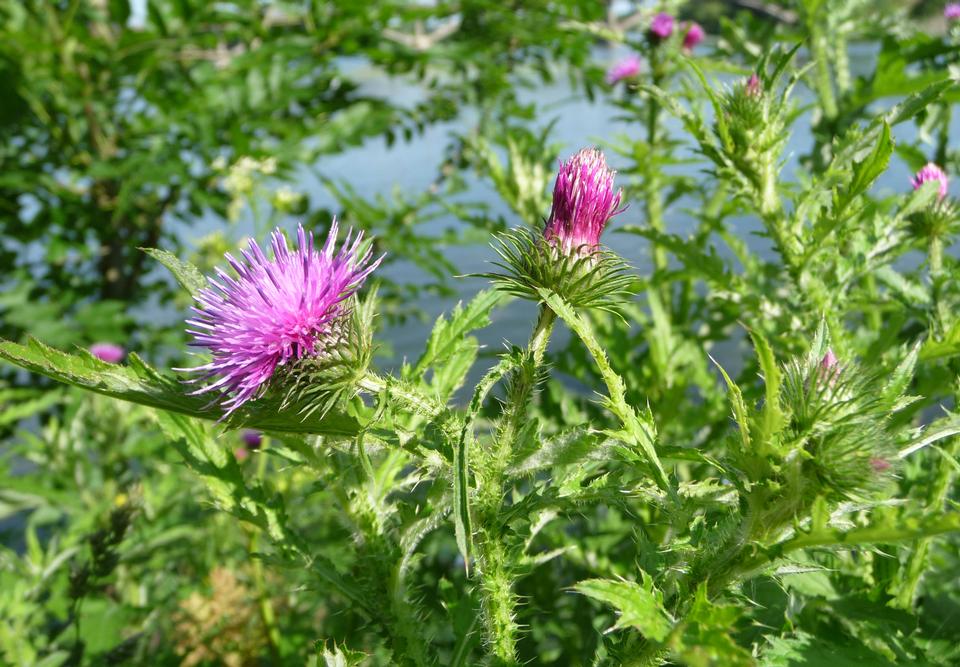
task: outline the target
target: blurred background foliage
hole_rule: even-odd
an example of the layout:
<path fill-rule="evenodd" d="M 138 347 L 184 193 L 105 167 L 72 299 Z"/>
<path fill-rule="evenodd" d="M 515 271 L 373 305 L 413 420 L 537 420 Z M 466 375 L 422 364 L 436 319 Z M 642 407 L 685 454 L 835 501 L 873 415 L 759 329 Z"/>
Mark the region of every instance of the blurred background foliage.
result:
<path fill-rule="evenodd" d="M 614 366 L 623 371 L 634 403 L 648 402 L 664 434 L 702 443 L 730 425 L 726 393 L 707 357 L 708 349 L 746 386 L 759 372 L 738 322 L 764 333 L 782 355 L 804 350 L 818 312 L 852 328 L 842 351 L 889 368 L 901 345 L 930 334 L 912 393 L 925 397 L 899 418 L 921 422 L 941 406 L 954 407 L 960 325 L 932 309 L 956 296 L 956 281 L 935 296 L 923 275 L 923 239 L 905 234 L 877 278 L 863 279 L 855 260 L 886 238 L 881 232 L 823 242 L 850 253 L 850 264 L 809 256 L 804 279 L 787 284 L 756 209 L 744 201 L 676 121 L 663 119 L 665 134 L 648 134 L 649 96 L 603 83 L 608 63 L 629 49 L 643 50 L 645 27 L 656 9 L 700 22 L 711 37 L 695 56 L 698 68 L 728 84 L 747 74 L 774 44 L 803 44 L 792 70 L 813 64 L 800 82 L 802 104 L 785 110 L 785 126 L 809 139 L 787 150 L 782 190 L 793 195 L 816 183 L 814 200 L 791 201 L 790 208 L 825 206 L 832 185 L 845 177 L 832 161 L 877 113 L 958 71 L 958 37 L 946 35 L 941 3 L 868 0 L 649 2 L 578 0 L 465 0 L 407 1 L 0 0 L 0 336 L 18 341 L 29 334 L 60 348 L 112 341 L 157 363 L 184 364 L 182 320 L 190 301 L 140 248 L 163 247 L 208 271 L 245 239 L 296 221 L 324 231 L 333 215 L 372 234 L 390 264 L 380 281 L 383 362 L 395 364 L 419 351 L 430 319 L 480 283 L 452 276 L 483 270 L 491 232 L 543 219 L 557 158 L 572 151 L 557 126 L 578 124 L 581 141 L 604 142 L 631 205 L 611 243 L 643 269 L 644 299 L 627 315 L 636 325 L 624 336 L 613 317 L 593 321 Z M 0 659 L 9 664 L 301 664 L 306 660 L 351 660 L 336 644 L 347 639 L 385 665 L 389 655 L 364 617 L 340 603 L 320 604 L 312 574 L 261 562 L 257 530 L 213 510 L 208 493 L 158 426 L 153 411 L 62 388 L 4 366 L 0 372 Z M 764 646 L 764 664 L 882 664 L 956 664 L 960 627 L 957 540 L 927 544 L 936 574 L 923 580 L 922 613 L 887 604 L 886 590 L 906 552 L 895 546 L 856 557 L 825 555 L 785 577 L 757 579 L 745 593 L 754 616 L 717 616 L 744 646 Z M 615 616 L 583 596 L 554 594 L 589 576 L 625 576 L 640 558 L 644 539 L 626 513 L 593 506 L 565 526 L 536 534 L 539 551 L 561 548 L 572 533 L 578 545 L 563 558 L 532 567 L 517 591 L 525 603 L 521 659 L 534 664 L 589 664 Z M 337 566 L 349 568 L 351 556 L 337 549 L 353 536 L 333 510 L 344 465 L 334 454 L 323 479 L 260 454 L 239 433 L 219 436 L 252 481 L 270 477 L 277 503 L 300 507 L 296 520 Z M 434 643 L 471 664 L 480 653 L 474 597 L 467 593 L 450 530 L 425 537 L 415 583 Z M 911 117 L 896 137 L 894 179 L 857 213 L 880 227 L 901 217 L 907 176 L 929 160 L 959 174 L 954 86 Z M 560 338 L 550 357 L 560 376 L 543 388 L 539 418 L 569 425 L 603 416 L 588 392 L 599 381 L 583 349 Z M 901 495 L 925 504 L 957 461 L 951 448 L 905 464 Z M 650 80 L 699 113 L 707 104 L 698 79 L 678 62 L 649 70 Z M 529 314 L 516 305 L 483 336 L 497 352 L 504 337 L 519 343 Z M 343 166 L 357 148 L 368 152 L 365 164 L 397 187 L 371 190 Z M 602 106 L 600 114 L 568 117 L 551 91 L 560 86 L 560 97 Z M 392 149 L 430 142 L 439 160 Z M 405 171 L 424 175 L 422 189 L 398 185 Z M 868 64 L 855 71 L 848 61 L 860 48 Z M 833 279 L 858 287 L 834 294 Z M 760 628 L 791 634 L 768 641 Z"/>

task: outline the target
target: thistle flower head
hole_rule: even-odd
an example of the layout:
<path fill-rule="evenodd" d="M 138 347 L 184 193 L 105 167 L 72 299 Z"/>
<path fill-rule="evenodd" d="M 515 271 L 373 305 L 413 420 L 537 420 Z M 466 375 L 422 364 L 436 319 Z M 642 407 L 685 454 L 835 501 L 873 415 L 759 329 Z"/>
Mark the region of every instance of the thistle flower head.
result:
<path fill-rule="evenodd" d="M 591 148 L 581 150 L 567 161 L 561 163 L 554 188 L 552 209 L 544 230 L 544 238 L 550 243 L 559 247 L 568 255 L 583 249 L 592 250 L 599 245 L 600 236 L 609 219 L 623 210 L 620 206 L 623 191 L 614 190 L 615 171 L 608 168 L 603 153 Z"/>
<path fill-rule="evenodd" d="M 256 449 L 260 447 L 262 443 L 262 435 L 259 431 L 248 429 L 242 432 L 242 439 L 246 446 L 251 449 Z"/>
<path fill-rule="evenodd" d="M 946 198 L 948 187 L 948 179 L 946 173 L 936 164 L 931 162 L 926 165 L 915 175 L 911 181 L 914 190 L 919 189 L 925 182 L 935 181 L 939 181 L 939 199 Z"/>
<path fill-rule="evenodd" d="M 652 38 L 656 41 L 662 41 L 667 39 L 673 34 L 675 19 L 669 14 L 661 12 L 656 15 L 653 19 L 650 26 L 649 32 Z"/>
<path fill-rule="evenodd" d="M 338 344 L 343 320 L 349 313 L 348 301 L 383 258 L 372 261 L 371 249 L 363 250 L 362 234 L 349 234 L 338 252 L 335 248 L 338 226 L 334 220 L 323 248 L 315 249 L 313 237 L 299 225 L 296 249 L 290 250 L 281 231 L 276 229 L 271 238 L 272 258 L 268 258 L 253 240 L 239 261 L 227 253 L 226 258 L 236 274 L 236 278 L 219 269 L 210 286 L 196 294 L 195 317 L 187 322 L 195 346 L 209 348 L 213 358 L 209 363 L 189 370 L 202 374 L 193 381 L 213 380 L 195 393 L 218 392 L 227 416 L 247 402 L 259 397 L 278 369 L 302 359 L 326 356 Z"/>
<path fill-rule="evenodd" d="M 702 27 L 697 23 L 691 22 L 688 27 L 683 40 L 683 48 L 689 51 L 693 49 L 702 42 L 705 37 L 705 33 Z"/>
<path fill-rule="evenodd" d="M 92 355 L 102 361 L 109 363 L 118 363 L 123 360 L 126 353 L 122 347 L 112 343 L 102 343 L 96 343 L 90 346 L 89 350 Z"/>
<path fill-rule="evenodd" d="M 759 97 L 763 91 L 762 83 L 756 73 L 753 73 L 744 85 L 744 90 L 745 94 L 751 97 Z"/>
<path fill-rule="evenodd" d="M 613 65 L 608 71 L 606 75 L 606 80 L 609 85 L 613 85 L 624 79 L 631 79 L 637 77 L 641 70 L 641 60 L 639 56 L 635 54 L 630 55 Z"/>
<path fill-rule="evenodd" d="M 948 20 L 960 20 L 960 3 L 950 3 L 945 6 L 944 11 L 944 17 Z"/>

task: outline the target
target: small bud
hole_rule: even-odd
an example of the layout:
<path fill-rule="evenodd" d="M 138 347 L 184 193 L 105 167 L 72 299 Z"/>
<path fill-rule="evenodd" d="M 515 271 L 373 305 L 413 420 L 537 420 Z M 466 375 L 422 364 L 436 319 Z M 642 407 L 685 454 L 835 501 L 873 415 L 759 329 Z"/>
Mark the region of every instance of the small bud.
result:
<path fill-rule="evenodd" d="M 107 343 L 103 342 L 93 344 L 89 349 L 91 354 L 102 361 L 109 363 L 118 363 L 123 360 L 126 351 L 121 347 L 112 343 Z"/>
<path fill-rule="evenodd" d="M 561 163 L 554 188 L 552 209 L 544 231 L 544 238 L 549 242 L 560 247 L 566 255 L 596 248 L 599 244 L 600 236 L 610 218 L 623 210 L 620 206 L 623 191 L 614 190 L 615 171 L 608 168 L 603 154 L 595 149 L 582 149 L 566 162 Z"/>
<path fill-rule="evenodd" d="M 650 25 L 649 34 L 653 42 L 660 42 L 667 39 L 672 35 L 674 28 L 674 19 L 670 14 L 664 13 L 660 13 L 655 16 Z"/>
<path fill-rule="evenodd" d="M 683 48 L 688 51 L 692 51 L 696 46 L 702 42 L 705 36 L 705 33 L 703 29 L 699 24 L 692 22 L 687 29 L 683 42 Z"/>
<path fill-rule="evenodd" d="M 828 347 L 827 352 L 820 361 L 820 379 L 826 383 L 828 387 L 832 387 L 836 384 L 841 372 L 840 361 L 833 352 L 833 348 Z"/>
<path fill-rule="evenodd" d="M 262 443 L 262 435 L 259 431 L 247 429 L 242 432 L 241 438 L 247 447 L 252 450 L 258 449 Z"/>
<path fill-rule="evenodd" d="M 609 85 L 613 85 L 622 80 L 635 78 L 639 75 L 641 68 L 641 60 L 639 56 L 635 54 L 631 54 L 611 67 L 606 74 L 606 80 Z"/>
<path fill-rule="evenodd" d="M 239 447 L 234 450 L 234 454 L 237 461 L 242 462 L 246 460 L 249 456 L 248 450 L 242 447 Z"/>
<path fill-rule="evenodd" d="M 891 464 L 888 460 L 880 458 L 873 458 L 870 462 L 872 469 L 877 473 L 881 473 L 885 472 L 891 468 Z"/>
<path fill-rule="evenodd" d="M 930 162 L 919 171 L 917 173 L 911 181 L 914 190 L 918 189 L 927 182 L 934 181 L 939 181 L 939 199 L 941 200 L 946 197 L 948 189 L 948 178 L 945 172 L 939 166 L 932 162 Z"/>
<path fill-rule="evenodd" d="M 757 74 L 754 72 L 744 85 L 744 90 L 745 94 L 751 97 L 758 97 L 762 94 L 763 90 L 762 84 Z"/>
<path fill-rule="evenodd" d="M 956 21 L 960 20 L 960 3 L 950 3 L 945 6 L 944 11 L 944 16 L 947 20 Z"/>

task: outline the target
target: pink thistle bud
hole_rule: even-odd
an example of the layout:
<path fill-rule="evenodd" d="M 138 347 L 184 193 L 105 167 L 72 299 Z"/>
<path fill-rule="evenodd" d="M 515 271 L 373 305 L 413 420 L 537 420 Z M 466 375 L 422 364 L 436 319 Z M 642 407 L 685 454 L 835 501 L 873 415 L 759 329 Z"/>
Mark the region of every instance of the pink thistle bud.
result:
<path fill-rule="evenodd" d="M 261 446 L 262 442 L 262 436 L 260 432 L 255 430 L 248 430 L 243 430 L 241 437 L 243 441 L 250 449 L 255 450 Z"/>
<path fill-rule="evenodd" d="M 297 247 L 291 251 L 281 231 L 276 229 L 271 237 L 272 259 L 252 240 L 241 261 L 228 254 L 226 258 L 235 273 L 235 277 L 219 269 L 207 288 L 196 294 L 195 316 L 187 322 L 194 346 L 208 348 L 213 356 L 210 362 L 189 370 L 201 374 L 193 382 L 211 381 L 194 393 L 214 392 L 225 408 L 225 418 L 247 402 L 259 397 L 278 368 L 325 353 L 327 345 L 339 345 L 338 325 L 349 312 L 348 301 L 383 258 L 373 260 L 371 248 L 363 248 L 362 235 L 349 233 L 340 249 L 336 249 L 338 225 L 334 219 L 323 247 L 315 247 L 313 235 L 300 226 L 297 235 Z"/>
<path fill-rule="evenodd" d="M 244 447 L 239 447 L 234 450 L 235 458 L 241 462 L 245 460 L 249 457 L 249 453 Z"/>
<path fill-rule="evenodd" d="M 831 371 L 837 367 L 839 363 L 839 361 L 832 349 L 833 348 L 828 348 L 820 363 L 821 368 L 826 371 Z"/>
<path fill-rule="evenodd" d="M 914 190 L 919 189 L 924 183 L 932 181 L 939 181 L 939 199 L 946 197 L 948 188 L 948 178 L 945 172 L 936 164 L 930 162 L 919 171 L 917 173 L 911 182 Z"/>
<path fill-rule="evenodd" d="M 650 26 L 649 32 L 654 41 L 662 41 L 668 38 L 672 35 L 674 28 L 674 18 L 670 15 L 666 13 L 659 13 L 653 19 Z"/>
<path fill-rule="evenodd" d="M 839 360 L 831 348 L 828 348 L 819 365 L 820 369 L 820 379 L 826 382 L 828 386 L 833 387 L 836 383 L 840 375 L 842 369 L 840 365 Z"/>
<path fill-rule="evenodd" d="M 552 209 L 544 230 L 544 239 L 560 247 L 567 255 L 585 248 L 591 250 L 599 245 L 600 236 L 609 219 L 623 210 L 620 206 L 623 191 L 614 190 L 615 171 L 608 168 L 603 153 L 593 148 L 581 150 L 567 161 L 560 164 L 554 189 Z"/>
<path fill-rule="evenodd" d="M 689 24 L 689 26 L 683 40 L 683 48 L 691 52 L 696 46 L 702 42 L 705 37 L 705 33 L 702 27 L 694 22 Z"/>
<path fill-rule="evenodd" d="M 944 17 L 948 20 L 960 20 L 960 3 L 950 3 L 945 6 L 944 13 Z"/>
<path fill-rule="evenodd" d="M 89 349 L 90 353 L 97 358 L 108 363 L 118 363 L 123 360 L 126 351 L 120 346 L 110 343 L 95 343 Z"/>
<path fill-rule="evenodd" d="M 874 458 L 870 460 L 870 464 L 872 468 L 875 472 L 880 473 L 887 471 L 891 468 L 891 463 L 885 459 L 879 458 Z"/>
<path fill-rule="evenodd" d="M 754 72 L 745 84 L 744 89 L 746 95 L 753 97 L 759 97 L 762 93 L 762 84 L 757 74 Z"/>
<path fill-rule="evenodd" d="M 624 79 L 631 79 L 635 78 L 639 75 L 641 68 L 641 60 L 639 56 L 635 54 L 631 54 L 611 67 L 606 74 L 606 80 L 608 84 L 613 85 Z"/>

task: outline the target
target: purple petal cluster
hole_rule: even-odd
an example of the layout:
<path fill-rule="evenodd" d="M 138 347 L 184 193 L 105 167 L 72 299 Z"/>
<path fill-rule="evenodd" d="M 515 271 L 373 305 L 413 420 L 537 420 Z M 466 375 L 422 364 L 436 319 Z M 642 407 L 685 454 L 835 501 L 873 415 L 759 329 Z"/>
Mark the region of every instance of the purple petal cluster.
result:
<path fill-rule="evenodd" d="M 661 41 L 667 39 L 673 34 L 675 20 L 670 14 L 664 13 L 659 13 L 652 20 L 649 31 L 651 36 L 656 40 Z"/>
<path fill-rule="evenodd" d="M 624 79 L 633 78 L 637 77 L 641 70 L 641 60 L 639 56 L 635 54 L 631 54 L 611 67 L 606 74 L 606 80 L 608 84 L 613 85 Z"/>
<path fill-rule="evenodd" d="M 106 343 L 102 342 L 91 345 L 89 349 L 90 353 L 95 357 L 105 362 L 112 363 L 118 363 L 123 360 L 125 353 L 124 348 L 112 343 Z"/>
<path fill-rule="evenodd" d="M 948 178 L 945 172 L 939 166 L 934 163 L 930 162 L 921 169 L 914 177 L 911 182 L 914 190 L 918 189 L 925 183 L 931 181 L 939 181 L 939 199 L 946 197 L 948 189 Z"/>
<path fill-rule="evenodd" d="M 751 97 L 758 97 L 762 94 L 763 90 L 762 84 L 757 74 L 753 73 L 744 85 L 744 92 Z"/>
<path fill-rule="evenodd" d="M 564 254 L 571 254 L 584 248 L 591 250 L 599 244 L 600 235 L 611 217 L 621 212 L 622 191 L 614 189 L 615 171 L 608 168 L 603 154 L 598 150 L 590 148 L 581 150 L 567 161 L 560 164 L 553 195 L 553 204 L 544 232 L 544 239 L 562 248 Z"/>
<path fill-rule="evenodd" d="M 944 11 L 944 17 L 948 20 L 960 20 L 960 3 L 950 3 L 945 6 Z"/>
<path fill-rule="evenodd" d="M 298 227 L 296 248 L 290 251 L 281 230 L 274 230 L 271 241 L 273 259 L 268 258 L 253 240 L 242 254 L 242 261 L 227 254 L 226 259 L 237 275 L 233 278 L 220 268 L 210 287 L 196 294 L 195 318 L 187 321 L 194 345 L 209 348 L 213 358 L 209 363 L 190 370 L 203 374 L 195 382 L 217 378 L 194 393 L 219 392 L 227 416 L 248 401 L 257 398 L 278 367 L 322 352 L 340 318 L 348 313 L 345 302 L 361 285 L 383 258 L 371 262 L 371 249 L 361 254 L 362 235 L 349 232 L 339 251 L 335 250 L 338 226 L 335 219 L 322 249 L 315 249 L 313 235 Z"/>
<path fill-rule="evenodd" d="M 688 27 L 683 40 L 683 48 L 689 51 L 691 51 L 705 39 L 705 32 L 699 24 L 691 22 Z"/>

